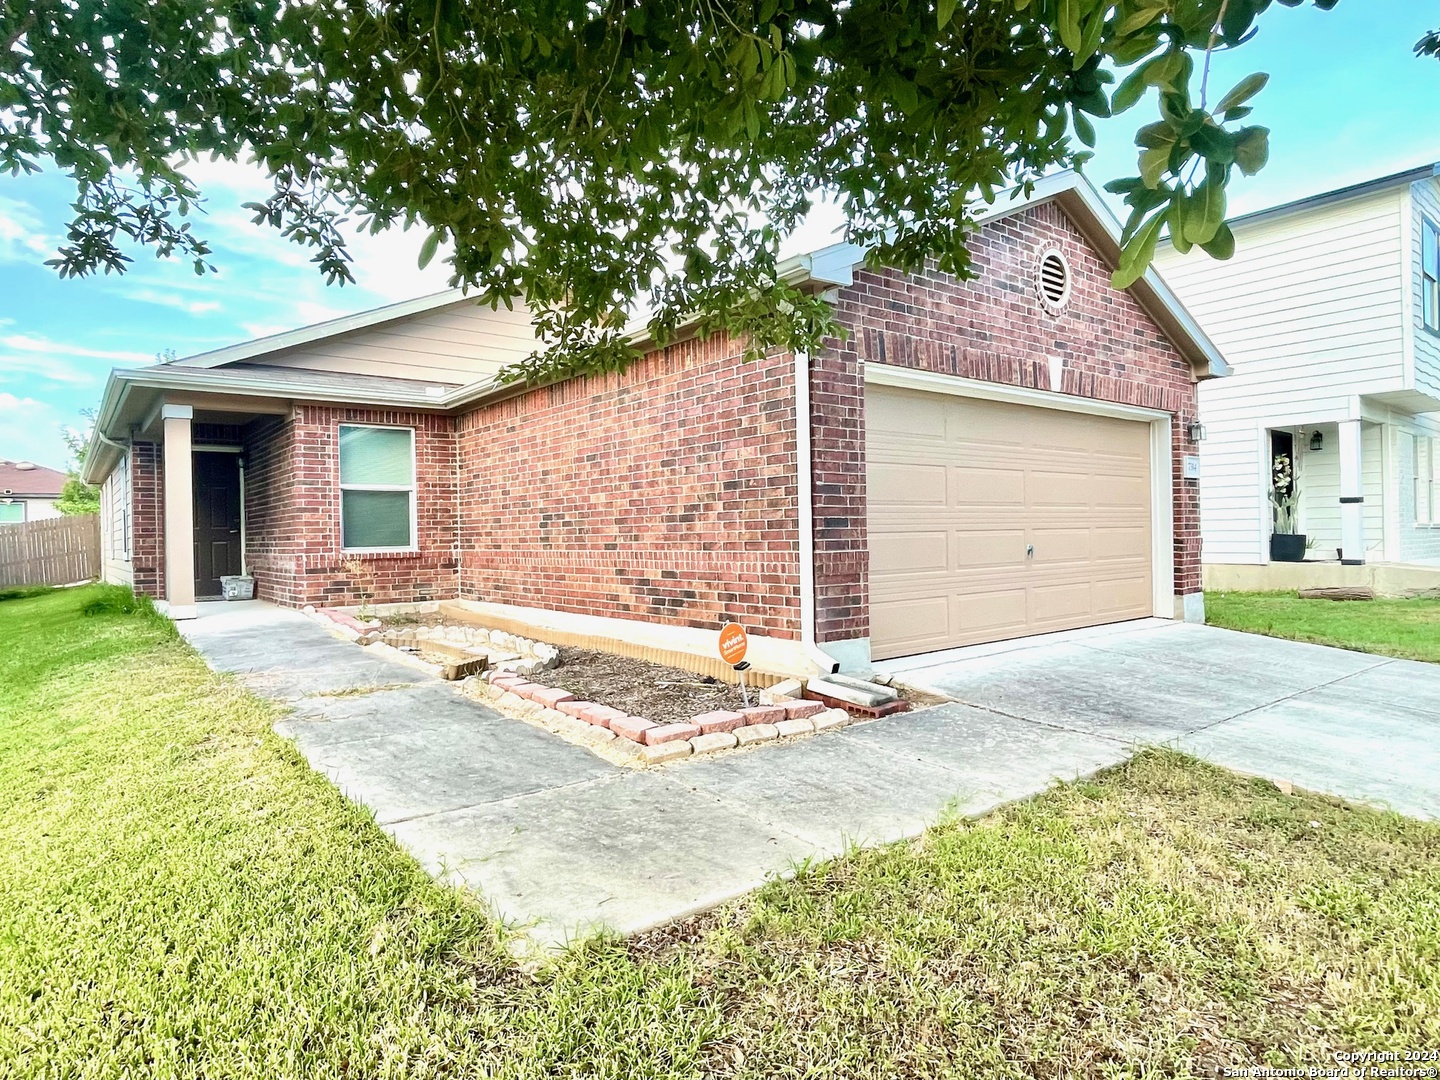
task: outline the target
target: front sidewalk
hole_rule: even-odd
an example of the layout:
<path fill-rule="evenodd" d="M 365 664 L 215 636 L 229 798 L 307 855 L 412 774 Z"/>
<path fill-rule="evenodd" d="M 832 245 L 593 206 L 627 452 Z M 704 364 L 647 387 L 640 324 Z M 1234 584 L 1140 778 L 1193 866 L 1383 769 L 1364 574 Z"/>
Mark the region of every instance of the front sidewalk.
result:
<path fill-rule="evenodd" d="M 879 843 L 915 835 L 950 811 L 974 815 L 1124 760 L 1131 749 L 1122 740 L 1049 726 L 962 705 L 943 705 L 823 734 L 779 752 L 739 752 L 648 771 L 621 769 L 516 720 L 508 719 L 414 669 L 341 640 L 298 612 L 254 603 L 201 606 L 201 617 L 181 629 L 215 670 L 233 672 L 256 693 L 292 704 L 297 711 L 277 727 L 349 797 L 373 809 L 379 822 L 433 874 L 481 893 L 501 917 L 525 929 L 538 943 L 557 944 L 601 927 L 627 933 L 662 924 L 744 893 L 806 860 L 833 857 L 852 843 Z"/>

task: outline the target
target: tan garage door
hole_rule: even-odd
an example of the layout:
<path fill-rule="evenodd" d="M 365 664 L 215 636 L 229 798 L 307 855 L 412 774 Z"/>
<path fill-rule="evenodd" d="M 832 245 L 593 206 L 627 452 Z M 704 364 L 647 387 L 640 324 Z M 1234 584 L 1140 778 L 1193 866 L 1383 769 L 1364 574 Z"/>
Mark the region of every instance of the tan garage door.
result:
<path fill-rule="evenodd" d="M 1147 423 L 932 393 L 871 386 L 866 401 L 872 654 L 883 658 L 1153 615 L 1150 501 L 1150 431 Z"/>

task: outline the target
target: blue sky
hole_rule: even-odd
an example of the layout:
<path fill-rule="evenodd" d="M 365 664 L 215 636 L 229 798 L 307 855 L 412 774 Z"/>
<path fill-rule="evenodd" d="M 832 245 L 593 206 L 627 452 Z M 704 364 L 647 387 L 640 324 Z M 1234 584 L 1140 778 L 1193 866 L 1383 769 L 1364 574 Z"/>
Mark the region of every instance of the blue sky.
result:
<path fill-rule="evenodd" d="M 264 195 L 265 181 L 248 166 L 204 163 L 193 171 L 209 199 L 209 212 L 195 227 L 213 242 L 218 273 L 197 279 L 184 265 L 161 262 L 139 249 L 126 275 L 61 281 L 42 263 L 56 248 L 73 193 L 58 174 L 0 179 L 0 457 L 65 466 L 61 427 L 79 423 L 79 410 L 96 405 L 110 368 L 145 363 L 166 349 L 184 355 L 445 288 L 448 270 L 437 261 L 424 273 L 416 267 L 421 232 L 356 238 L 356 286 L 326 287 L 303 251 L 250 224 L 240 204 Z M 1243 212 L 1440 159 L 1440 62 L 1413 59 L 1410 46 L 1427 29 L 1440 26 L 1440 4 L 1433 0 L 1343 0 L 1333 12 L 1275 7 L 1260 21 L 1260 36 L 1233 54 L 1216 56 L 1210 79 L 1215 97 L 1251 71 L 1266 70 L 1273 76 L 1251 120 L 1272 128 L 1270 164 L 1259 176 L 1234 184 L 1230 210 Z M 1097 157 L 1086 170 L 1097 183 L 1135 171 L 1133 131 L 1155 115 L 1151 98 L 1130 112 L 1101 126 Z M 817 239 L 832 222 L 817 221 L 806 235 Z"/>

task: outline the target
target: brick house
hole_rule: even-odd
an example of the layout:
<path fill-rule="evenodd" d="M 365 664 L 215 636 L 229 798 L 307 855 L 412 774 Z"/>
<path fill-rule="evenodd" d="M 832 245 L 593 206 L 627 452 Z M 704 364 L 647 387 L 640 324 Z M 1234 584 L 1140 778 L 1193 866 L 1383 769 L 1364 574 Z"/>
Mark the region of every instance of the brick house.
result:
<path fill-rule="evenodd" d="M 581 621 L 597 634 L 644 637 L 676 649 L 708 651 L 722 621 L 741 620 L 760 643 L 758 666 L 801 671 L 1132 618 L 1202 618 L 1197 488 L 1191 476 L 1197 381 L 1227 373 L 1223 359 L 1153 271 L 1125 292 L 1109 287 L 1119 228 L 1086 180 L 1062 173 L 983 214 L 972 244 L 976 280 L 867 270 L 859 250 L 842 244 L 785 263 L 787 278 L 830 297 L 848 334 L 817 355 L 777 354 L 746 364 L 740 344 L 721 336 L 651 350 L 622 375 L 583 377 L 526 391 L 497 384 L 494 373 L 535 348 L 527 317 L 446 293 L 160 365 L 112 373 L 87 461 L 87 480 L 103 484 L 106 575 L 158 598 L 177 619 L 194 616 L 196 599 L 217 595 L 222 574 L 253 574 L 258 597 L 286 605 L 420 602 L 455 598 L 527 618 Z"/>

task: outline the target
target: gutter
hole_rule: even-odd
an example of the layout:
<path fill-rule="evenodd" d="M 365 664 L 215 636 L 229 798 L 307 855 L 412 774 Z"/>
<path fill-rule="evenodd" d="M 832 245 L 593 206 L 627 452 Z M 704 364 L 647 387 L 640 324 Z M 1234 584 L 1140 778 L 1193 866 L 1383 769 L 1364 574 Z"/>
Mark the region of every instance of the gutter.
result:
<path fill-rule="evenodd" d="M 816 617 L 814 575 L 813 482 L 810 385 L 810 358 L 807 352 L 795 351 L 795 369 L 797 509 L 798 513 L 801 637 L 800 644 L 806 659 L 817 665 L 822 674 L 839 671 L 840 663 L 820 648 L 815 638 Z"/>

